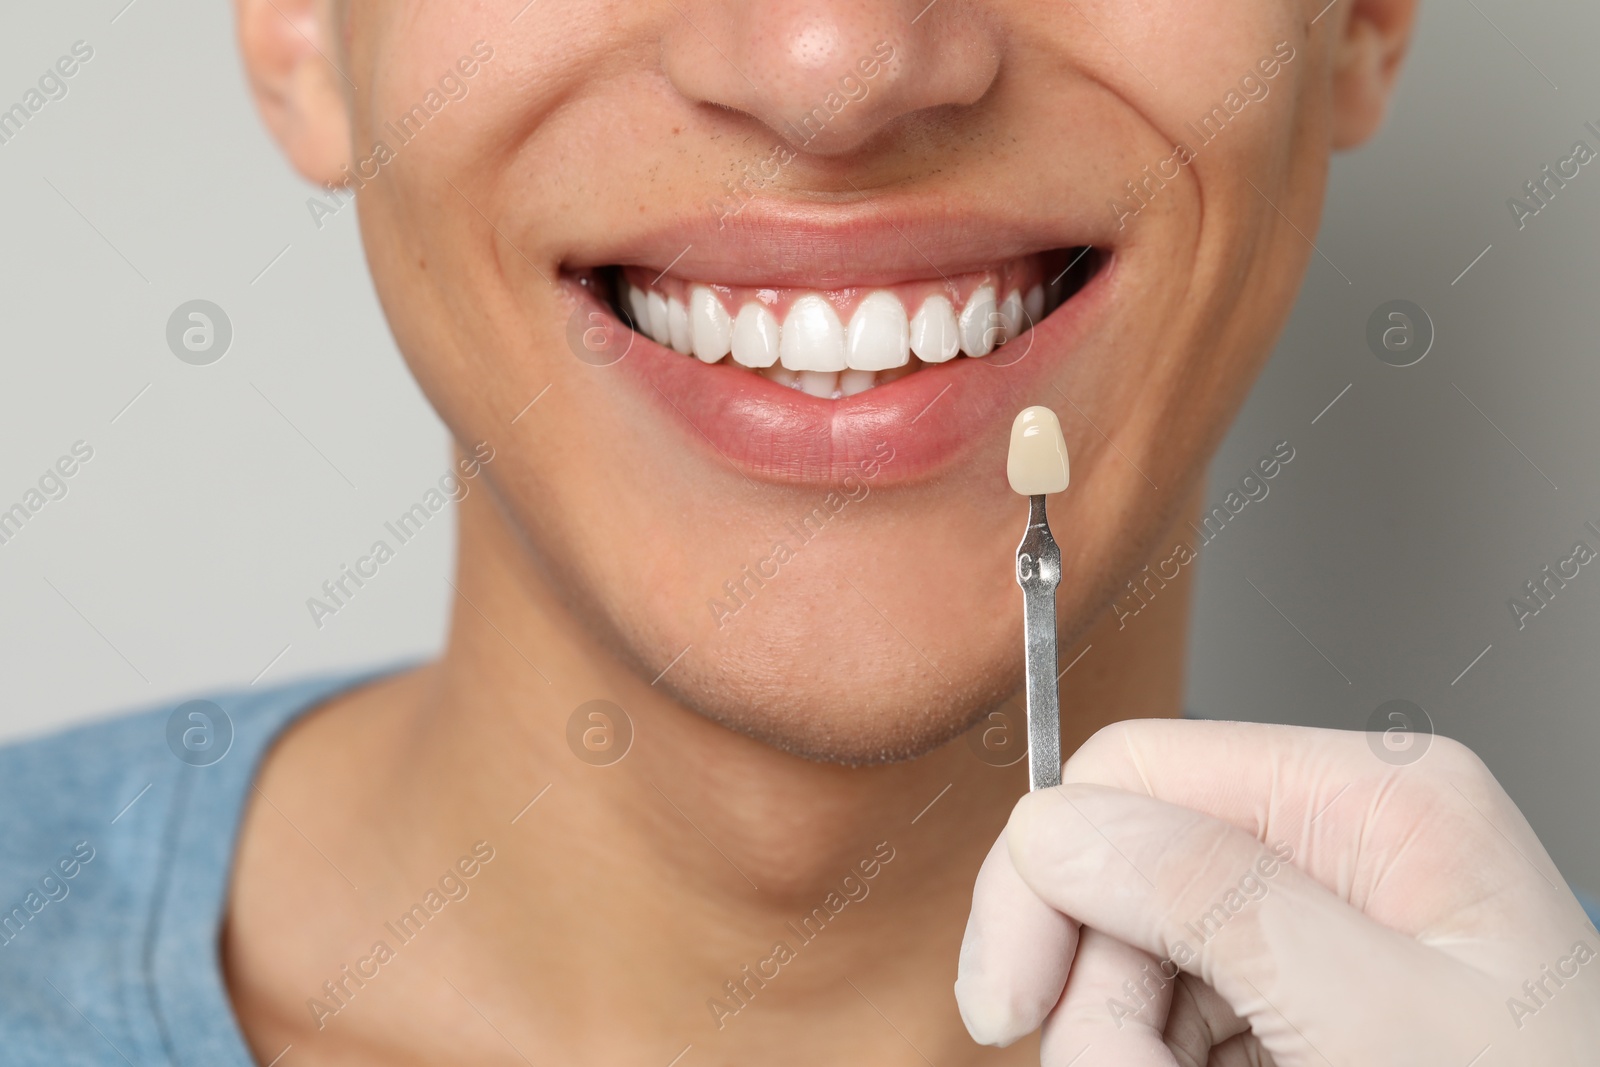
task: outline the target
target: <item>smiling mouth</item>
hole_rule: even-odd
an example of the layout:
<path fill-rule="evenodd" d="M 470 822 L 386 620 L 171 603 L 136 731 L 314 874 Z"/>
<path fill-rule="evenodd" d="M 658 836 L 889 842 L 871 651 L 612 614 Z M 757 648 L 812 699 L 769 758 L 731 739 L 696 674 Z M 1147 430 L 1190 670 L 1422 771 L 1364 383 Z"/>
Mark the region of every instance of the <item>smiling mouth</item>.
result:
<path fill-rule="evenodd" d="M 660 345 L 706 364 L 727 364 L 816 398 L 840 400 L 917 373 L 926 366 L 963 359 L 1010 364 L 1026 353 L 1031 329 L 1082 290 L 1110 258 L 1100 248 L 1079 246 L 1018 257 L 983 270 L 886 285 L 819 289 L 734 285 L 682 278 L 640 266 L 617 266 L 581 271 L 574 280 L 607 303 L 621 322 Z"/>

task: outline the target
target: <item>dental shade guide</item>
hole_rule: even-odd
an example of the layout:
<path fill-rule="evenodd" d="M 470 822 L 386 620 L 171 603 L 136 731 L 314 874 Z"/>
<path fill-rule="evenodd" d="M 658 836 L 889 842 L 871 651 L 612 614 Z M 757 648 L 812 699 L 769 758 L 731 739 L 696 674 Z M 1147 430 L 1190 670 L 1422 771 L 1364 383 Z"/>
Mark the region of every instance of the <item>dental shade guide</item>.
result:
<path fill-rule="evenodd" d="M 1027 726 L 1030 791 L 1061 784 L 1061 761 L 1055 596 L 1061 573 L 1060 551 L 1047 523 L 1046 495 L 1064 491 L 1069 483 L 1068 453 L 1057 415 L 1048 407 L 1034 406 L 1020 412 L 1013 423 L 1007 462 L 1007 478 L 1014 492 L 1029 498 L 1029 522 L 1017 552 L 1017 581 L 1023 592 L 1025 639 Z"/>

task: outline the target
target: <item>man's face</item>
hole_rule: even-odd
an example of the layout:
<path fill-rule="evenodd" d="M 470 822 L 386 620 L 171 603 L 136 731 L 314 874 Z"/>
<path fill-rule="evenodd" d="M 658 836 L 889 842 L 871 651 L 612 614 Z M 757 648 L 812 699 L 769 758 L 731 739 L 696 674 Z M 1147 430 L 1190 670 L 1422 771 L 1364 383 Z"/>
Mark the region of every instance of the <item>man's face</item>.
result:
<path fill-rule="evenodd" d="M 496 459 L 483 473 L 565 611 L 634 672 L 689 706 L 732 727 L 811 756 L 863 762 L 914 754 L 951 737 L 1019 686 L 1022 652 L 1014 556 L 1028 510 L 1003 477 L 1010 421 L 1024 405 L 1046 404 L 1059 414 L 1072 456 L 1072 488 L 1050 503 L 1065 574 L 1059 592 L 1063 647 L 1101 617 L 1127 574 L 1158 552 L 1284 320 L 1310 254 L 1336 118 L 1333 64 L 1345 11 L 1323 17 L 1297 3 L 1003 0 L 735 2 L 731 0 L 479 0 L 471 3 L 353 0 L 341 26 L 352 174 L 369 261 L 401 351 L 458 441 L 492 443 Z M 889 370 L 794 375 L 783 364 L 832 366 L 842 347 L 846 362 L 905 363 Z M 679 347 L 731 345 L 717 364 L 673 349 Z"/>

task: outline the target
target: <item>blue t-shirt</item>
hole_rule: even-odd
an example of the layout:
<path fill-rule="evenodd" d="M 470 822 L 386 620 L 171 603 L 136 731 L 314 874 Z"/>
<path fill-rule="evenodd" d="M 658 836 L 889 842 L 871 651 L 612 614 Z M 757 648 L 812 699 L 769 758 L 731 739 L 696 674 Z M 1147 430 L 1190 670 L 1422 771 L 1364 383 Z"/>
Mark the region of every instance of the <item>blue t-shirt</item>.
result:
<path fill-rule="evenodd" d="M 234 1015 L 220 969 L 219 936 L 239 822 L 262 756 L 283 728 L 300 713 L 374 676 L 370 672 L 222 696 L 197 705 L 173 705 L 0 748 L 0 1062 L 4 1067 L 174 1065 L 185 1067 L 255 1067 Z"/>
<path fill-rule="evenodd" d="M 219 935 L 240 819 L 264 752 L 297 715 L 382 672 L 365 672 L 162 708 L 0 748 L 0 1064 L 4 1067 L 127 1067 L 166 1063 L 186 1067 L 255 1067 L 225 989 L 219 955 Z"/>

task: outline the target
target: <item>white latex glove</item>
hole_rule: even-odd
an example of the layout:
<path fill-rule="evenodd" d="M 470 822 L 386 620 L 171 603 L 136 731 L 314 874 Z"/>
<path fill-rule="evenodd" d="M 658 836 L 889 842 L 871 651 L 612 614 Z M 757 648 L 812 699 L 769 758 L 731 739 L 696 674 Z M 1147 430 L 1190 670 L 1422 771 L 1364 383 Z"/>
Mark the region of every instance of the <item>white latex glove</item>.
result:
<path fill-rule="evenodd" d="M 979 872 L 955 991 L 967 1028 L 980 1043 L 1006 1045 L 1042 1026 L 1044 1067 L 1256 1067 L 1469 1067 L 1600 1065 L 1600 938 L 1524 818 L 1477 757 L 1460 744 L 1436 737 L 1417 762 L 1398 767 L 1377 758 L 1364 733 L 1247 724 L 1164 720 L 1124 722 L 1101 731 L 1067 762 L 1062 786 L 1024 796 Z"/>

